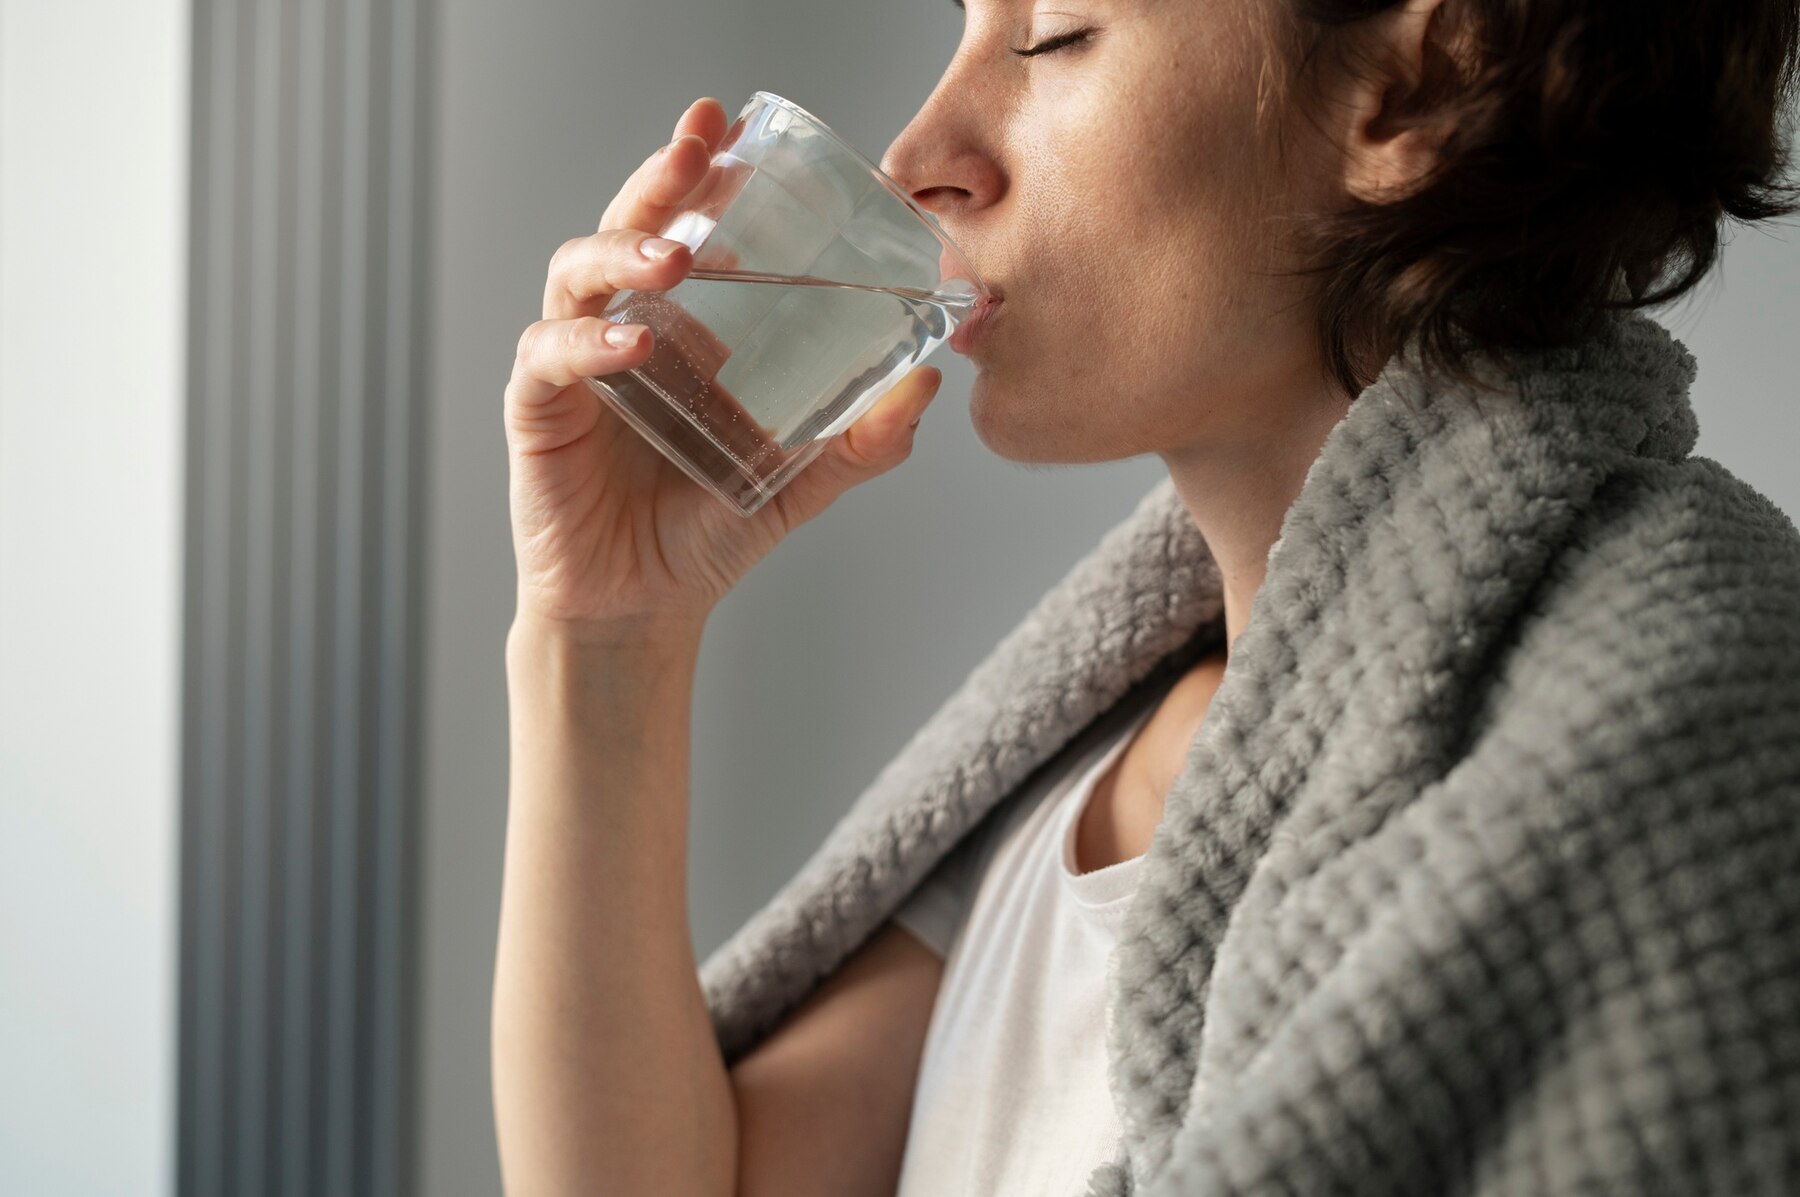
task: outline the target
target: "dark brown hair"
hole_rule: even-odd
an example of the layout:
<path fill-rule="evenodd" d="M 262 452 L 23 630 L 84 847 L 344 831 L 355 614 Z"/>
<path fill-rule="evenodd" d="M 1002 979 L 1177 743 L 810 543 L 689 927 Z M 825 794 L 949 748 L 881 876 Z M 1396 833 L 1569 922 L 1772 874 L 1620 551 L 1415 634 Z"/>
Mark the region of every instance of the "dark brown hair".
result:
<path fill-rule="evenodd" d="M 1800 4 L 1793 0 L 1444 0 L 1438 18 L 1453 52 L 1430 58 L 1410 95 L 1394 109 L 1394 128 L 1425 125 L 1443 132 L 1438 159 L 1420 185 L 1401 197 L 1377 203 L 1352 198 L 1347 208 L 1293 217 L 1302 274 L 1319 274 L 1318 343 L 1332 378 L 1355 396 L 1406 337 L 1417 334 L 1424 361 L 1434 372 L 1470 382 L 1469 355 L 1564 344 L 1585 333 L 1605 308 L 1643 308 L 1675 300 L 1699 282 L 1717 259 L 1722 219 L 1765 220 L 1800 212 L 1800 189 L 1785 181 L 1793 133 L 1781 126 L 1795 93 Z M 1311 116 L 1319 64 L 1352 71 L 1373 62 L 1368 19 L 1400 6 L 1403 0 L 1275 0 L 1270 60 L 1279 111 Z"/>

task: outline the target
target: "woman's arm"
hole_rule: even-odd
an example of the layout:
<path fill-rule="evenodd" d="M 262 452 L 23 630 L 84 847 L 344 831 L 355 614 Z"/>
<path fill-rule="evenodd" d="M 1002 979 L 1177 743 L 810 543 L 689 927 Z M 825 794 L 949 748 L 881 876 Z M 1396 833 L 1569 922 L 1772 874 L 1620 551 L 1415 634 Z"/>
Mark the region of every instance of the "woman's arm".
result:
<path fill-rule="evenodd" d="M 509 632 L 506 648 L 511 745 L 510 790 L 492 1021 L 493 1092 L 505 1190 L 511 1197 L 572 1193 L 731 1197 L 737 1175 L 737 1117 L 731 1083 L 714 1039 L 693 953 L 686 898 L 691 696 L 702 626 L 642 627 L 583 638 L 519 617 Z"/>

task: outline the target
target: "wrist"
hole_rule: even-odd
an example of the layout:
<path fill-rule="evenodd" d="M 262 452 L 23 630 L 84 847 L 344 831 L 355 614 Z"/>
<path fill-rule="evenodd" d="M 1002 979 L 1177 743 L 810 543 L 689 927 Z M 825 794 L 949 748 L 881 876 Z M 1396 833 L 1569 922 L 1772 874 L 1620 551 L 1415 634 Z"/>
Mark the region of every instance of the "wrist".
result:
<path fill-rule="evenodd" d="M 583 736 L 628 741 L 640 749 L 659 724 L 689 709 L 697 668 L 702 627 L 683 624 L 569 625 L 559 621 L 517 615 L 507 637 L 504 652 L 507 693 L 514 735 L 537 736 L 565 723 L 581 727 Z"/>
<path fill-rule="evenodd" d="M 639 654 L 655 656 L 681 655 L 696 651 L 703 636 L 707 615 L 636 616 L 602 620 L 579 621 L 550 618 L 519 607 L 508 630 L 507 646 L 510 653 L 515 646 L 616 654 Z"/>

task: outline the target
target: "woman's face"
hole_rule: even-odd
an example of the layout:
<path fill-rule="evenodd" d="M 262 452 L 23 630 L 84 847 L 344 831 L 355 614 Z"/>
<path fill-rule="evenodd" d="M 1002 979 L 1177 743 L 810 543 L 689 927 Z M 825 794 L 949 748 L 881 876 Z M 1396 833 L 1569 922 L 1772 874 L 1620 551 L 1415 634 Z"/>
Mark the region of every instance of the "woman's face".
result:
<path fill-rule="evenodd" d="M 1328 199 L 1326 187 L 1296 181 L 1318 150 L 1289 141 L 1285 170 L 1274 162 L 1272 101 L 1258 132 L 1258 83 L 1264 61 L 1257 7 L 1281 0 L 967 0 L 963 40 L 935 90 L 884 155 L 883 168 L 931 212 L 1005 301 L 970 357 L 980 366 L 970 402 L 973 425 L 987 448 L 1014 461 L 1075 463 L 1238 447 L 1278 436 L 1298 406 L 1323 403 L 1330 392 L 1313 341 L 1307 282 L 1259 273 L 1293 264 L 1279 253 L 1272 214 Z M 1087 39 L 1029 58 L 1013 53 L 1084 29 Z"/>

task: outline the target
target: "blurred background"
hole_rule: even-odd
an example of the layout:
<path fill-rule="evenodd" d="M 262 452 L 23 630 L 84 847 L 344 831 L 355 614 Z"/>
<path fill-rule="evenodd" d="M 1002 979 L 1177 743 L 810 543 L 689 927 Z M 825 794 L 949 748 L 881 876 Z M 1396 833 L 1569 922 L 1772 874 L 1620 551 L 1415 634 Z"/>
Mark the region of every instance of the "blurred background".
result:
<path fill-rule="evenodd" d="M 488 1072 L 488 1018 L 506 806 L 507 738 L 502 651 L 514 594 L 500 402 L 520 332 L 538 316 L 549 258 L 563 240 L 594 231 L 608 201 L 694 98 L 716 96 L 731 114 L 759 87 L 797 100 L 876 159 L 929 93 L 959 42 L 963 16 L 950 3 L 664 0 L 657 4 L 450 0 L 0 0 L 0 1194 L 490 1195 L 500 1191 Z M 846 496 L 752 571 L 708 624 L 695 703 L 690 890 L 695 953 L 702 960 L 797 869 L 878 770 L 1037 598 L 1163 475 L 1155 457 L 1086 467 L 1026 468 L 988 455 L 967 424 L 968 363 L 944 349 L 944 382 L 907 464 Z M 1733 228 L 1722 266 L 1690 300 L 1656 313 L 1698 356 L 1699 450 L 1794 513 L 1800 511 L 1794 380 L 1800 371 L 1800 234 Z"/>

